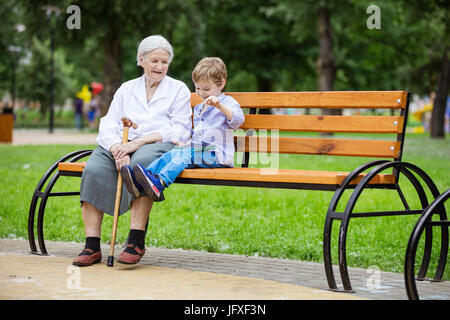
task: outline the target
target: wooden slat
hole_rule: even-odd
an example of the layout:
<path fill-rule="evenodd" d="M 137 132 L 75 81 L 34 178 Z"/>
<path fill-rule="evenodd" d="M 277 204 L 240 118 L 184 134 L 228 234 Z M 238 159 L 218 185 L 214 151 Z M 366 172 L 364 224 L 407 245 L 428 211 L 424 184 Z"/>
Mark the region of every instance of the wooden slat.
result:
<path fill-rule="evenodd" d="M 370 184 L 395 184 L 395 179 L 396 179 L 395 175 L 391 174 L 379 174 L 373 178 L 369 183 Z M 341 184 L 344 180 L 347 177 L 348 173 L 338 173 L 337 178 L 337 184 Z M 356 178 L 352 180 L 351 185 L 354 185 L 360 182 L 366 175 L 366 173 L 361 173 L 363 174 L 359 174 Z"/>
<path fill-rule="evenodd" d="M 373 157 L 382 158 L 396 158 L 399 153 L 401 143 L 397 141 L 375 140 L 332 139 L 312 138 L 298 138 L 284 137 L 274 138 L 270 137 L 240 136 L 235 137 L 236 151 L 241 152 L 260 152 L 275 153 L 298 154 L 328 155 L 341 156 Z"/>
<path fill-rule="evenodd" d="M 61 171 L 81 172 L 83 171 L 86 164 L 86 162 L 73 162 L 75 163 L 69 162 L 62 162 L 58 164 L 58 170 Z"/>
<path fill-rule="evenodd" d="M 407 100 L 407 92 L 403 91 L 325 91 L 321 92 L 233 92 L 225 93 L 236 99 L 240 104 L 242 108 L 337 108 L 350 109 L 354 108 L 371 109 L 405 109 Z M 191 105 L 194 106 L 202 102 L 201 98 L 196 93 L 192 93 L 191 98 Z"/>
<path fill-rule="evenodd" d="M 297 183 L 325 184 L 334 185 L 338 185 L 342 183 L 345 178 L 349 173 L 345 172 L 321 171 L 298 170 L 263 168 L 216 168 L 214 169 L 186 169 L 181 173 L 180 178 L 221 180 L 240 181 L 261 181 L 274 182 Z M 59 171 L 82 172 L 87 162 L 78 162 L 76 163 L 65 162 L 57 164 Z M 395 183 L 395 176 L 390 174 L 379 174 L 371 180 L 370 184 L 391 184 Z M 357 184 L 366 174 L 362 173 L 350 184 Z"/>
<path fill-rule="evenodd" d="M 179 178 L 216 180 L 272 182 L 291 183 L 339 185 L 349 173 L 345 172 L 316 171 L 302 170 L 276 169 L 264 168 L 217 168 L 213 169 L 186 169 L 180 174 Z M 385 183 L 390 181 L 394 181 L 393 175 L 379 174 L 372 179 L 370 184 L 376 184 Z M 356 184 L 366 175 L 363 173 L 358 176 L 356 181 L 350 184 Z"/>
<path fill-rule="evenodd" d="M 399 116 L 329 116 L 307 115 L 261 115 L 245 114 L 245 123 L 239 128 L 246 129 L 268 129 L 272 130 L 277 129 L 281 131 L 323 132 L 335 132 L 358 133 L 401 133 L 403 128 L 403 118 Z"/>

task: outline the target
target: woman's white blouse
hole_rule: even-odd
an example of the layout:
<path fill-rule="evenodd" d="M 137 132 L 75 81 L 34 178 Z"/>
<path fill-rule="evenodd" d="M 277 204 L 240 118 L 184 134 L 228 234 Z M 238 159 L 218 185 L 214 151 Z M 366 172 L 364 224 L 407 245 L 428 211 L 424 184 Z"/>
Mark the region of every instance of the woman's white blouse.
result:
<path fill-rule="evenodd" d="M 145 84 L 145 80 L 144 75 L 140 77 L 123 83 L 116 92 L 107 114 L 100 120 L 99 133 L 97 139 L 97 143 L 106 150 L 109 150 L 112 145 L 122 142 L 123 127 L 121 118 L 126 117 L 138 125 L 137 129 L 130 128 L 129 133 L 128 140 L 132 140 L 139 137 L 155 133 L 159 133 L 162 138 L 162 142 L 178 142 L 185 143 L 190 139 L 192 110 L 190 103 L 191 93 L 187 86 L 181 81 L 165 76 L 156 90 L 150 102 L 147 103 L 147 98 Z"/>

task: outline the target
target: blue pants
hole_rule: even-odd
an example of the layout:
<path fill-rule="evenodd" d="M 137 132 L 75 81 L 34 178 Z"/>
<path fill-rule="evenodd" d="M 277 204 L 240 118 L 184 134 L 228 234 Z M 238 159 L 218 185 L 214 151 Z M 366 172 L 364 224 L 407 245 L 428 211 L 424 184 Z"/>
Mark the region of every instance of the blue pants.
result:
<path fill-rule="evenodd" d="M 174 182 L 184 169 L 191 168 L 212 168 L 229 167 L 229 166 L 220 164 L 215 154 L 215 150 L 200 150 L 192 148 L 175 148 L 170 151 L 165 153 L 159 158 L 153 161 L 146 169 L 159 176 L 166 186 L 168 186 Z"/>

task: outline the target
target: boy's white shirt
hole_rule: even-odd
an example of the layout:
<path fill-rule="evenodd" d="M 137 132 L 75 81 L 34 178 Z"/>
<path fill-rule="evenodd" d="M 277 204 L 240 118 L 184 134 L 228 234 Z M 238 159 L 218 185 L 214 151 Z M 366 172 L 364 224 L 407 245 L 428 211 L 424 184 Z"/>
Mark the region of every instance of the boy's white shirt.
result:
<path fill-rule="evenodd" d="M 107 114 L 100 120 L 99 131 L 97 142 L 101 147 L 108 151 L 112 145 L 122 142 L 123 128 L 121 118 L 125 116 L 138 125 L 137 129 L 130 128 L 128 139 L 131 140 L 143 136 L 156 133 L 160 134 L 162 138 L 162 142 L 175 142 L 186 143 L 189 139 L 192 126 L 191 121 L 192 111 L 190 103 L 191 93 L 187 86 L 181 81 L 165 76 L 156 90 L 150 102 L 147 103 L 147 98 L 145 84 L 145 78 L 143 74 L 141 77 L 123 83 L 116 92 Z"/>

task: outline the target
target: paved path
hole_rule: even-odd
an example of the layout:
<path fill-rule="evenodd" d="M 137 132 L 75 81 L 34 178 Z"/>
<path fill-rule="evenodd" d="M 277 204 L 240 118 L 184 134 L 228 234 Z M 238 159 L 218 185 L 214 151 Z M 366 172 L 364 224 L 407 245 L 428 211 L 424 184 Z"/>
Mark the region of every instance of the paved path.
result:
<path fill-rule="evenodd" d="M 81 250 L 83 244 L 75 243 L 46 241 L 46 246 L 51 256 L 47 257 L 30 254 L 27 240 L 0 239 L 0 299 L 14 299 L 18 297 L 37 299 L 116 299 L 124 297 L 123 292 L 133 290 L 135 299 L 209 299 L 270 300 L 274 299 L 289 300 L 365 299 L 388 300 L 407 300 L 402 274 L 380 272 L 378 286 L 367 284 L 373 274 L 364 269 L 350 268 L 349 272 L 355 293 L 347 294 L 328 291 L 322 264 L 289 260 L 171 249 L 149 248 L 138 266 L 126 266 L 116 263 L 114 268 L 106 268 L 106 261 L 109 245 L 103 243 L 102 248 L 104 256 L 102 264 L 80 269 L 82 282 L 80 290 L 69 290 L 67 284 L 71 275 L 71 261 Z M 421 299 L 450 300 L 450 282 L 434 283 L 426 282 L 417 282 Z M 122 286 L 119 290 L 103 290 L 102 281 L 106 281 L 111 288 L 111 278 Z M 123 250 L 118 244 L 115 250 L 116 256 Z M 131 283 L 140 283 L 135 288 Z M 24 285 L 28 285 L 28 289 L 24 290 Z"/>
<path fill-rule="evenodd" d="M 37 144 L 96 144 L 97 133 L 94 133 L 85 131 L 81 132 L 74 129 L 55 129 L 53 133 L 49 133 L 48 129 L 13 129 L 13 138 L 12 145 Z"/>

